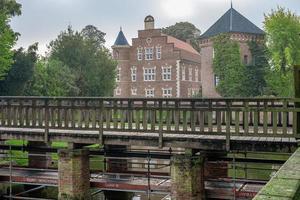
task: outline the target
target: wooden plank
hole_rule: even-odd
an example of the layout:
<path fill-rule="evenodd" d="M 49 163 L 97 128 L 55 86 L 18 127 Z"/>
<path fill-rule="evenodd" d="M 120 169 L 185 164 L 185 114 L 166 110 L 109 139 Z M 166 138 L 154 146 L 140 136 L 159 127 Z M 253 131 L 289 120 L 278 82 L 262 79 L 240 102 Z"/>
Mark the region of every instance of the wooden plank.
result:
<path fill-rule="evenodd" d="M 238 134 L 239 134 L 240 130 L 239 131 L 240 127 L 240 117 L 239 119 L 240 115 L 240 112 L 239 111 L 235 111 L 235 133 Z"/>
<path fill-rule="evenodd" d="M 257 111 L 254 111 L 254 115 L 253 113 L 254 117 L 254 122 L 253 127 L 254 135 L 257 135 L 258 134 L 259 122 L 259 114 L 261 114 Z"/>
<path fill-rule="evenodd" d="M 273 134 L 277 134 L 277 130 L 278 118 L 278 112 L 273 112 L 273 127 L 272 131 L 273 129 Z"/>
<path fill-rule="evenodd" d="M 187 132 L 187 111 L 183 111 L 183 131 L 185 135 Z"/>
<path fill-rule="evenodd" d="M 248 134 L 249 132 L 249 110 L 248 112 L 249 107 L 249 103 L 250 102 L 246 101 L 244 103 L 244 134 Z"/>
<path fill-rule="evenodd" d="M 221 111 L 216 111 L 216 116 L 217 130 L 217 131 L 220 135 L 222 132 L 221 121 L 222 123 L 221 118 Z"/>
<path fill-rule="evenodd" d="M 287 123 L 287 117 L 288 113 L 289 112 L 285 111 L 283 113 L 283 135 L 286 135 L 287 133 L 287 125 L 288 121 Z M 287 110 L 287 102 L 288 101 L 284 100 L 283 105 L 283 109 L 286 110 Z"/>
<path fill-rule="evenodd" d="M 265 100 L 264 104 L 263 119 L 263 135 L 267 135 L 268 133 L 268 114 L 267 109 L 268 105 L 267 107 L 267 103 Z"/>
<path fill-rule="evenodd" d="M 197 112 L 199 113 L 200 131 L 202 133 L 204 133 L 204 112 L 202 111 Z"/>

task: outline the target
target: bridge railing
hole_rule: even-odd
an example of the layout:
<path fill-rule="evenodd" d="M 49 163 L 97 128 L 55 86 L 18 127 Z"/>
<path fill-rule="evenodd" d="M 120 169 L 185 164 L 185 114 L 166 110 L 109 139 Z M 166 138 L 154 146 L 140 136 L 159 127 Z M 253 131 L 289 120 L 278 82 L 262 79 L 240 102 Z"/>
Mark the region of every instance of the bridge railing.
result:
<path fill-rule="evenodd" d="M 100 130 L 100 140 L 104 131 L 154 132 L 155 133 L 160 133 L 160 138 L 165 134 L 200 134 L 211 135 L 273 137 L 296 137 L 297 113 L 300 109 L 295 107 L 295 103 L 300 102 L 300 99 L 256 98 L 248 99 L 244 98 L 238 99 L 223 98 L 209 99 L 203 99 L 191 98 L 187 99 L 167 98 L 162 99 L 150 98 L 60 98 L 26 97 L 0 97 L 0 127 L 7 127 L 30 128 L 38 128 L 45 129 L 47 138 L 48 129 Z"/>

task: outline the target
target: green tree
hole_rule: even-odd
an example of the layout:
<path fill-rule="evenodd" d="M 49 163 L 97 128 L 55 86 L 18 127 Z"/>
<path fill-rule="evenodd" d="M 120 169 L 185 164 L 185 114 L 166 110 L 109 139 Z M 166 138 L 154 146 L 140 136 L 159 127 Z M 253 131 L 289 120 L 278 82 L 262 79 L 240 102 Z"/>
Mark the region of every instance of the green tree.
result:
<path fill-rule="evenodd" d="M 266 82 L 265 77 L 267 72 L 269 68 L 269 56 L 268 51 L 266 47 L 263 42 L 259 42 L 251 41 L 252 42 L 248 42 L 249 49 L 251 53 L 252 57 L 252 60 L 250 64 L 245 66 L 245 73 L 244 75 L 245 79 L 243 84 L 244 96 L 249 97 L 262 96 L 266 94 Z"/>
<path fill-rule="evenodd" d="M 51 59 L 47 60 L 39 60 L 34 69 L 34 74 L 31 80 L 27 83 L 26 88 L 26 95 L 33 96 L 65 96 L 76 95 L 78 89 L 76 87 L 75 82 L 75 78 L 68 66 L 64 65 L 61 61 Z"/>
<path fill-rule="evenodd" d="M 16 15 L 20 15 L 21 13 L 21 5 L 15 2 L 17 1 L 14 0 L 0 0 L 0 80 L 2 80 L 7 73 L 10 67 L 13 62 L 13 54 L 12 50 L 11 50 L 17 39 L 18 34 L 13 32 L 9 24 L 10 18 Z"/>
<path fill-rule="evenodd" d="M 166 34 L 174 37 L 180 40 L 185 41 L 190 41 L 190 42 L 194 49 L 195 49 L 198 51 L 200 51 L 199 43 L 199 39 L 201 32 L 194 24 L 187 22 L 180 22 L 168 27 L 162 29 L 162 32 Z"/>
<path fill-rule="evenodd" d="M 101 49 L 104 47 L 105 39 L 106 38 L 104 38 L 106 34 L 103 32 L 97 29 L 95 26 L 91 25 L 87 25 L 86 27 L 82 29 L 81 34 L 84 38 L 86 40 L 96 47 L 96 48 Z"/>
<path fill-rule="evenodd" d="M 10 67 L 13 62 L 13 54 L 12 50 L 11 50 L 14 44 L 15 44 L 16 38 L 14 33 L 8 24 L 9 21 L 7 16 L 5 14 L 1 13 L 0 14 L 0 80 L 2 80 L 5 76 Z"/>
<path fill-rule="evenodd" d="M 238 43 L 230 39 L 230 36 L 227 34 L 222 34 L 217 36 L 213 39 L 214 47 L 214 54 L 215 54 L 213 62 L 213 68 L 215 75 L 219 78 L 219 82 L 217 86 L 217 90 L 222 96 L 227 97 L 236 97 L 245 96 L 245 93 L 243 85 L 245 77 L 245 66 L 241 63 L 240 52 Z"/>
<path fill-rule="evenodd" d="M 109 52 L 103 45 L 104 40 L 102 31 L 98 31 L 94 28 L 90 29 L 92 32 L 84 30 L 81 32 L 73 31 L 71 27 L 68 27 L 68 30 L 61 33 L 58 38 L 50 43 L 50 58 L 61 61 L 62 63 L 70 68 L 75 77 L 76 86 L 79 88 L 78 96 L 109 96 L 113 94 L 113 89 L 115 85 L 115 72 L 117 63 L 113 61 Z"/>
<path fill-rule="evenodd" d="M 13 58 L 14 62 L 7 75 L 4 80 L 0 81 L 0 95 L 4 95 L 2 96 L 8 95 L 12 96 L 23 95 L 24 93 L 24 89 L 27 82 L 32 78 L 33 74 L 33 70 L 38 58 L 37 52 L 38 48 L 38 44 L 37 43 L 30 46 L 26 52 L 23 48 L 21 48 L 15 51 L 14 52 Z"/>
<path fill-rule="evenodd" d="M 267 38 L 267 46 L 270 52 L 271 58 L 271 67 L 267 75 L 267 82 L 269 91 L 273 94 L 279 96 L 293 96 L 293 81 L 292 77 L 293 65 L 299 62 L 300 56 L 300 39 L 299 35 L 300 29 L 300 20 L 299 16 L 289 10 L 283 9 L 285 8 L 278 7 L 277 10 L 273 10 L 270 14 L 265 15 L 264 26 Z"/>

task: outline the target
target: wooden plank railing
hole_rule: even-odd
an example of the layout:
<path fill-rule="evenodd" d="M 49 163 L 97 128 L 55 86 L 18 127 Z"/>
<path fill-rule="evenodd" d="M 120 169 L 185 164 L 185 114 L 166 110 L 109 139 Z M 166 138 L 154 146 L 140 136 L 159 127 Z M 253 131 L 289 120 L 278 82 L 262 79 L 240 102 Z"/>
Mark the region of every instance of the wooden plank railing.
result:
<path fill-rule="evenodd" d="M 45 129 L 45 140 L 48 140 L 49 129 L 70 129 L 99 130 L 99 140 L 103 143 L 103 131 L 151 132 L 159 133 L 160 145 L 164 134 L 194 134 L 217 135 L 226 135 L 228 140 L 232 135 L 241 136 L 270 137 L 295 137 L 297 128 L 297 114 L 300 110 L 294 106 L 300 102 L 300 99 L 280 99 L 276 98 L 272 99 L 255 98 L 249 99 L 244 98 L 240 99 L 221 98 L 211 99 L 198 99 L 194 98 L 188 99 L 122 98 L 57 98 L 35 97 L 0 97 L 0 127 L 11 127 L 38 128 Z"/>

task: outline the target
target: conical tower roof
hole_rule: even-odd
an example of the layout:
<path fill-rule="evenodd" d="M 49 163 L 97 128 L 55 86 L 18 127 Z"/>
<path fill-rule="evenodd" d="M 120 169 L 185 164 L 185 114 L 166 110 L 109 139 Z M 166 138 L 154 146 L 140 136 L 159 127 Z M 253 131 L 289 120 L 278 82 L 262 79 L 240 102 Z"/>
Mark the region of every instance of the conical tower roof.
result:
<path fill-rule="evenodd" d="M 117 46 L 129 46 L 129 44 L 122 30 L 122 29 L 121 27 L 115 42 L 114 45 Z"/>
<path fill-rule="evenodd" d="M 206 38 L 215 36 L 222 33 L 236 32 L 241 33 L 259 34 L 260 35 L 264 34 L 264 31 L 259 28 L 245 17 L 233 8 L 231 7 L 228 11 L 211 26 L 205 33 L 201 35 L 201 38 Z"/>

